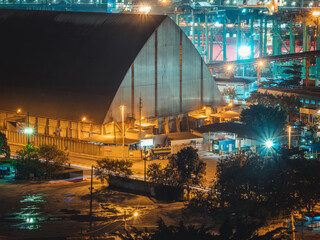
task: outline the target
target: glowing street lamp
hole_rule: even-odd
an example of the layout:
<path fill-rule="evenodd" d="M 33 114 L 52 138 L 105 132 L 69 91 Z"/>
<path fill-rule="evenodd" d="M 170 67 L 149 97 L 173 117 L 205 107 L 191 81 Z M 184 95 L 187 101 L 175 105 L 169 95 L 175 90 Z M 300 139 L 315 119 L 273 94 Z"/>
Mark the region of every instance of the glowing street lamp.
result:
<path fill-rule="evenodd" d="M 149 6 L 142 6 L 139 8 L 139 12 L 144 14 L 148 14 L 151 10 L 151 7 Z"/>
<path fill-rule="evenodd" d="M 231 64 L 226 67 L 227 71 L 231 72 L 233 70 L 233 66 Z"/>
<path fill-rule="evenodd" d="M 272 140 L 268 140 L 265 142 L 265 146 L 270 149 L 271 148 L 275 145 L 274 144 Z"/>
<path fill-rule="evenodd" d="M 312 15 L 315 17 L 319 17 L 320 15 L 320 11 L 318 10 L 316 10 L 312 12 Z"/>
<path fill-rule="evenodd" d="M 27 144 L 30 145 L 30 135 L 33 135 L 34 133 L 34 129 L 32 128 L 30 128 L 29 123 L 29 111 L 27 114 L 27 126 L 23 131 L 23 133 L 27 135 Z"/>
<path fill-rule="evenodd" d="M 18 114 L 22 112 L 22 109 L 20 108 L 18 108 L 16 112 L 18 113 Z"/>

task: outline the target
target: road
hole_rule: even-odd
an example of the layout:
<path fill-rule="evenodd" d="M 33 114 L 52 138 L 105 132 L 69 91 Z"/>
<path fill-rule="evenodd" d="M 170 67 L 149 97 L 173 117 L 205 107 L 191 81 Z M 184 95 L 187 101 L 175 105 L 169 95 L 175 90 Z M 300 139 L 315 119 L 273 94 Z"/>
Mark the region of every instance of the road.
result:
<path fill-rule="evenodd" d="M 95 166 L 97 160 L 101 159 L 101 157 L 97 157 L 73 153 L 69 153 L 69 161 L 72 167 L 86 170 L 90 170 L 91 166 Z M 210 153 L 204 152 L 199 152 L 200 159 L 204 160 L 207 165 L 206 168 L 206 177 L 208 184 L 215 178 L 216 171 L 216 167 L 219 160 L 217 156 Z M 132 169 L 135 177 L 139 178 L 143 178 L 144 174 L 144 160 L 133 160 L 133 165 Z M 164 168 L 168 162 L 168 160 L 152 160 L 152 161 L 146 161 L 147 169 L 150 164 L 155 163 L 160 163 Z M 11 151 L 13 154 L 22 147 L 15 145 L 10 145 Z"/>

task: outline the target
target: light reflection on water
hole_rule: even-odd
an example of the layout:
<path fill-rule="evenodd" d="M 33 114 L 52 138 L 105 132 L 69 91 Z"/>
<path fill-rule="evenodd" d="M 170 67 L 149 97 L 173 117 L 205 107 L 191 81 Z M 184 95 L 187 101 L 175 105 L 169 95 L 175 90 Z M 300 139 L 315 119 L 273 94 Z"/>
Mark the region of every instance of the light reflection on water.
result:
<path fill-rule="evenodd" d="M 20 211 L 7 214 L 6 217 L 7 220 L 12 223 L 11 227 L 22 229 L 32 230 L 39 229 L 40 227 L 40 223 L 44 221 L 45 221 L 46 218 L 41 215 L 43 214 L 40 210 L 40 206 L 37 205 L 37 204 L 46 202 L 43 198 L 43 194 L 36 194 L 34 195 L 28 195 L 23 198 L 20 202 L 22 206 L 20 207 Z"/>

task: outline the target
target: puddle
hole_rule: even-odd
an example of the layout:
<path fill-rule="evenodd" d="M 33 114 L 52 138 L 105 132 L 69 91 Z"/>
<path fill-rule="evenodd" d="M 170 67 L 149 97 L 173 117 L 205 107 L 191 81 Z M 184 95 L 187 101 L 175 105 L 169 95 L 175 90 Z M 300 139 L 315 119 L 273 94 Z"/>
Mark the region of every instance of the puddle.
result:
<path fill-rule="evenodd" d="M 44 195 L 42 194 L 36 194 L 34 195 L 28 195 L 24 197 L 24 198 L 20 200 L 20 204 L 21 206 L 19 211 L 6 214 L 4 217 L 6 221 L 10 226 L 11 227 L 20 229 L 35 230 L 40 228 L 42 222 L 43 222 L 49 218 L 43 216 L 43 212 L 41 212 L 41 203 L 43 203 L 46 201 L 43 199 Z"/>

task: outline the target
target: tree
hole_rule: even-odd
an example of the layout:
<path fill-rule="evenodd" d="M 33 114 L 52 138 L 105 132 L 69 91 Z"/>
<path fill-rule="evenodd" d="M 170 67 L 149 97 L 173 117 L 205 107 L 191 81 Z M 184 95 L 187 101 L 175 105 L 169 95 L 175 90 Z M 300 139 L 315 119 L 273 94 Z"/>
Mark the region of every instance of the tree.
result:
<path fill-rule="evenodd" d="M 293 121 L 297 118 L 299 113 L 299 109 L 302 105 L 299 98 L 295 97 L 296 96 L 276 95 L 270 94 L 268 93 L 252 92 L 250 96 L 246 101 L 249 103 L 254 104 L 261 104 L 266 106 L 267 107 L 271 107 L 275 108 L 278 107 L 288 115 L 288 119 L 289 121 Z"/>
<path fill-rule="evenodd" d="M 191 147 L 187 147 L 179 151 L 177 154 L 172 156 L 169 160 L 169 162 L 165 168 L 161 168 L 161 165 L 155 164 L 151 164 L 148 168 L 147 174 L 151 182 L 163 184 L 167 185 L 185 187 L 187 191 L 189 196 L 191 186 L 201 185 L 205 175 L 206 168 L 206 164 L 199 157 L 196 150 Z"/>
<path fill-rule="evenodd" d="M 281 134 L 286 124 L 286 117 L 285 112 L 278 107 L 272 108 L 274 107 L 267 107 L 261 104 L 256 105 L 251 105 L 249 108 L 242 111 L 240 116 L 240 120 L 252 129 L 254 129 L 261 138 L 273 138 Z"/>
<path fill-rule="evenodd" d="M 288 77 L 278 84 L 280 87 L 293 88 L 296 86 L 300 86 L 301 85 L 302 77 L 302 65 L 294 63 L 293 62 L 292 66 L 286 66 L 286 68 L 283 72 L 284 74 L 288 74 L 290 76 Z"/>
<path fill-rule="evenodd" d="M 50 177 L 54 174 L 60 171 L 64 168 L 64 165 L 68 162 L 68 158 L 67 154 L 63 151 L 58 149 L 59 148 L 55 145 L 41 145 L 38 150 L 39 158 L 45 162 L 47 174 Z"/>
<path fill-rule="evenodd" d="M 17 173 L 18 171 L 17 178 L 24 179 L 28 179 L 32 175 L 37 178 L 41 179 L 48 178 L 52 178 L 63 171 L 65 169 L 64 165 L 68 162 L 68 158 L 64 151 L 59 150 L 56 146 L 50 145 L 44 145 L 37 148 L 31 145 L 27 145 L 22 149 L 17 152 L 18 158 L 16 163 Z"/>
<path fill-rule="evenodd" d="M 229 237 L 224 239 L 259 239 L 255 234 L 256 230 L 276 219 L 287 219 L 293 212 L 307 210 L 311 215 L 315 205 L 320 204 L 320 195 L 319 191 L 320 183 L 320 176 L 316 173 L 320 171 L 320 162 L 304 158 L 302 152 L 296 149 L 280 151 L 280 156 L 271 158 L 258 156 L 254 154 L 246 156 L 242 155 L 234 156 L 220 162 L 217 167 L 217 176 L 211 191 L 203 193 L 191 200 L 188 206 L 191 210 L 209 214 L 216 219 L 225 219 L 220 229 L 221 234 Z M 231 232 L 226 230 L 225 225 L 232 226 L 232 237 L 230 237 Z M 276 229 L 272 233 L 283 232 L 283 229 Z M 267 234 L 265 239 L 273 239 Z"/>
<path fill-rule="evenodd" d="M 231 87 L 227 88 L 226 88 L 222 91 L 222 95 L 227 97 L 229 99 L 233 100 L 237 98 L 238 97 L 237 90 L 235 88 Z"/>
<path fill-rule="evenodd" d="M 0 132 L 0 154 L 5 154 L 7 158 L 10 158 L 10 147 L 8 145 L 6 135 L 4 133 Z"/>
<path fill-rule="evenodd" d="M 103 183 L 103 181 L 108 179 L 109 175 L 112 175 L 124 177 L 128 177 L 133 174 L 132 170 L 131 169 L 133 165 L 132 161 L 126 160 L 120 160 L 108 159 L 104 159 L 102 160 L 98 160 L 97 163 L 97 167 L 96 165 L 97 170 L 96 174 L 100 179 Z"/>

